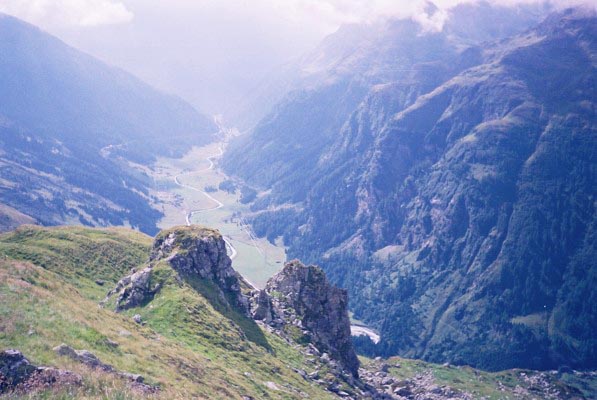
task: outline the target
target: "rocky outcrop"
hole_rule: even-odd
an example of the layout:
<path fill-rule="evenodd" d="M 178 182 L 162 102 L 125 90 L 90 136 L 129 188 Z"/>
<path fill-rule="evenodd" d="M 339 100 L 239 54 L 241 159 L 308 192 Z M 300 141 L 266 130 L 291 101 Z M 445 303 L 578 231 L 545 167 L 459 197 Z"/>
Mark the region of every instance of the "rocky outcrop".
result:
<path fill-rule="evenodd" d="M 150 262 L 154 262 L 165 259 L 181 278 L 197 278 L 214 285 L 221 301 L 239 309 L 244 313 L 248 313 L 248 300 L 242 295 L 240 283 L 237 273 L 231 266 L 231 260 L 227 253 L 226 244 L 221 234 L 216 230 L 194 225 L 194 226 L 175 227 L 161 232 L 157 236 L 153 246 Z"/>
<path fill-rule="evenodd" d="M 288 324 L 297 328 L 302 335 L 301 339 L 310 342 L 321 352 L 323 357 L 330 357 L 339 363 L 341 368 L 349 372 L 354 376 L 358 376 L 359 363 L 352 344 L 347 306 L 348 302 L 347 291 L 331 286 L 323 271 L 317 266 L 306 266 L 296 260 L 285 264 L 284 268 L 267 282 L 265 291 L 260 292 L 256 297 L 254 317 L 275 324 Z"/>
<path fill-rule="evenodd" d="M 72 372 L 53 368 L 34 366 L 20 351 L 11 349 L 0 352 L 0 395 L 9 392 L 30 392 L 39 389 L 43 389 L 51 387 L 80 385 L 83 379 L 78 375 Z"/>
<path fill-rule="evenodd" d="M 116 310 L 119 311 L 143 305 L 145 303 L 151 300 L 156 293 L 160 290 L 161 286 L 158 282 L 152 288 L 151 281 L 152 267 L 147 267 L 139 271 L 133 270 L 130 274 L 119 281 L 114 289 L 108 293 L 107 299 L 114 295 L 118 295 L 116 302 Z"/>
<path fill-rule="evenodd" d="M 200 226 L 179 226 L 160 232 L 155 239 L 148 264 L 145 268 L 138 271 L 134 270 L 127 276 L 120 280 L 115 288 L 109 292 L 102 304 L 107 304 L 113 296 L 116 296 L 116 310 L 118 311 L 143 305 L 152 300 L 155 295 L 160 291 L 163 283 L 155 277 L 155 266 L 164 261 L 177 273 L 177 279 L 187 281 L 192 285 L 198 282 L 202 282 L 214 288 L 220 303 L 227 304 L 239 310 L 244 313 L 248 313 L 248 300 L 242 295 L 240 283 L 237 273 L 231 266 L 231 260 L 227 254 L 225 241 L 218 231 Z"/>
<path fill-rule="evenodd" d="M 0 354 L 0 393 L 2 393 L 10 388 L 16 386 L 30 377 L 36 369 L 23 355 L 23 354 L 16 350 L 6 350 Z"/>
<path fill-rule="evenodd" d="M 93 353 L 87 350 L 76 350 L 65 344 L 61 344 L 53 349 L 55 353 L 61 356 L 66 357 L 83 364 L 90 368 L 100 370 L 104 372 L 113 374 L 130 382 L 130 386 L 134 389 L 139 392 L 148 394 L 157 392 L 158 388 L 144 383 L 144 377 L 140 375 L 127 372 L 119 371 L 112 366 L 103 362 Z"/>

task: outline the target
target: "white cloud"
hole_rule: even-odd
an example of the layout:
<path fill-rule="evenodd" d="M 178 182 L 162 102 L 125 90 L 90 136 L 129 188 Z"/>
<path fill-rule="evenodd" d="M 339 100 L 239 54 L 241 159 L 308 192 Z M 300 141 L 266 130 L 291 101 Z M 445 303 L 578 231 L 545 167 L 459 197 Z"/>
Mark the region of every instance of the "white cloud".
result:
<path fill-rule="evenodd" d="M 0 11 L 17 17 L 46 28 L 75 26 L 82 27 L 91 27 L 123 23 L 131 21 L 134 16 L 121 1 L 105 0 L 0 0 Z"/>
<path fill-rule="evenodd" d="M 370 22 L 382 17 L 390 17 L 411 18 L 420 23 L 425 30 L 440 30 L 448 17 L 448 10 L 458 4 L 479 2 L 483 0 L 434 0 L 430 1 L 437 7 L 436 13 L 429 12 L 429 0 L 282 0 L 260 0 L 269 3 L 288 18 L 309 21 L 316 24 L 323 24 L 331 29 L 344 23 L 363 22 Z M 492 4 L 511 6 L 518 4 L 549 3 L 557 7 L 565 7 L 580 4 L 597 5 L 597 0 L 488 0 Z"/>
<path fill-rule="evenodd" d="M 432 0 L 439 10 L 435 13 L 427 12 L 428 0 L 247 0 L 51 0 L 0 0 L 0 12 L 5 12 L 46 28 L 89 27 L 130 22 L 134 16 L 130 10 L 137 8 L 141 9 L 156 8 L 185 13 L 217 8 L 234 12 L 245 12 L 250 15 L 256 12 L 273 15 L 297 25 L 307 25 L 306 28 L 329 33 L 344 23 L 370 22 L 382 17 L 392 16 L 415 19 L 426 30 L 440 30 L 448 15 L 447 10 L 458 4 L 478 2 L 482 0 Z M 543 3 L 548 2 L 556 5 L 567 6 L 582 3 L 596 6 L 597 0 L 489 0 L 491 4 L 510 5 L 525 3 Z"/>

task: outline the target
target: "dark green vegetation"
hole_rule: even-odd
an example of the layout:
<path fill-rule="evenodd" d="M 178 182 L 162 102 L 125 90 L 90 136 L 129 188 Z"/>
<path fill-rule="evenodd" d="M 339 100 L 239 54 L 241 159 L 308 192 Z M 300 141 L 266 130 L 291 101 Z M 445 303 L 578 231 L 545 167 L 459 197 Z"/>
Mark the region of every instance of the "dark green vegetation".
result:
<path fill-rule="evenodd" d="M 162 283 L 162 289 L 148 304 L 117 313 L 107 305 L 101 309 L 97 304 L 115 284 L 133 268 L 143 266 L 148 259 L 152 239 L 140 233 L 124 229 L 95 230 L 83 228 L 43 228 L 24 226 L 11 233 L 0 236 L 0 348 L 18 348 L 36 365 L 54 366 L 75 371 L 84 377 L 84 386 L 71 393 L 47 392 L 47 398 L 133 399 L 143 397 L 129 388 L 125 381 L 113 375 L 87 369 L 67 358 L 56 355 L 52 348 L 64 342 L 76 349 L 87 349 L 118 370 L 144 375 L 147 383 L 161 387 L 155 398 L 188 398 L 231 399 L 247 395 L 262 399 L 300 399 L 302 391 L 311 398 L 324 399 L 332 397 L 321 387 L 305 380 L 292 369 L 312 368 L 305 360 L 304 355 L 277 336 L 261 330 L 253 321 L 222 304 L 206 282 L 179 281 L 167 263 L 159 262 L 151 278 Z M 145 325 L 136 324 L 132 319 L 133 314 L 141 315 Z M 39 393 L 26 398 L 44 398 Z"/>
<path fill-rule="evenodd" d="M 543 369 L 566 365 L 582 368 L 597 368 L 597 257 L 595 199 L 597 132 L 595 124 L 595 70 L 597 22 L 594 12 L 580 9 L 554 14 L 532 29 L 520 34 L 533 20 L 532 14 L 507 15 L 483 5 L 459 7 L 442 33 L 420 35 L 412 22 L 395 21 L 380 29 L 352 27 L 328 39 L 320 49 L 327 58 L 317 60 L 311 81 L 290 95 L 250 135 L 238 141 L 226 156 L 226 170 L 271 193 L 254 201 L 253 227 L 258 234 L 273 239 L 283 235 L 291 256 L 322 264 L 332 282 L 348 289 L 354 315 L 381 330 L 381 343 L 369 352 L 386 355 L 399 354 L 433 361 L 472 365 L 492 370 L 519 367 Z M 350 38 L 365 38 L 353 46 L 339 47 L 336 43 L 350 43 Z M 509 37 L 505 40 L 481 45 L 481 40 Z"/>
<path fill-rule="evenodd" d="M 144 163 L 150 162 L 156 155 L 178 155 L 190 145 L 208 143 L 217 129 L 214 124 L 181 100 L 161 93 L 122 71 L 108 66 L 72 48 L 34 27 L 9 16 L 0 15 L 0 96 L 3 100 L 0 106 L 0 202 L 12 207 L 44 224 L 75 223 L 89 225 L 129 225 L 154 234 L 159 213 L 150 207 L 152 200 L 148 194 L 149 178 L 131 171 L 127 160 Z"/>

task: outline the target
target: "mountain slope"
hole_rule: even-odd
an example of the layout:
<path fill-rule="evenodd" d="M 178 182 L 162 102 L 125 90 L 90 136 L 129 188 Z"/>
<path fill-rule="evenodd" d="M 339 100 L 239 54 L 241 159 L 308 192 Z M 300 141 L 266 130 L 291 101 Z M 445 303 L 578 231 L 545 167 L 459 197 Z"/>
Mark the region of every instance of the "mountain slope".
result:
<path fill-rule="evenodd" d="M 476 46 L 487 40 L 504 38 L 520 32 L 540 21 L 547 12 L 546 6 L 524 6 L 513 8 L 493 6 L 483 1 L 473 5 L 461 5 L 451 10 L 451 16 L 442 32 L 430 32 L 423 34 L 419 25 L 411 20 L 389 20 L 382 23 L 362 25 L 354 24 L 342 26 L 336 33 L 324 39 L 318 47 L 295 63 L 288 65 L 276 74 L 269 75 L 264 86 L 255 91 L 254 98 L 241 120 L 255 120 L 258 115 L 261 119 L 250 135 L 242 136 L 232 143 L 224 158 L 224 169 L 247 180 L 252 184 L 268 188 L 273 187 L 276 194 L 300 202 L 306 189 L 304 182 L 314 180 L 313 172 L 323 152 L 329 148 L 343 124 L 375 85 L 391 83 L 419 83 L 408 87 L 400 96 L 403 106 L 411 103 L 413 99 L 448 79 L 463 69 L 478 62 Z M 437 10 L 431 7 L 428 11 L 431 17 Z M 291 195 L 286 192 L 294 188 Z"/>
<path fill-rule="evenodd" d="M 597 343 L 592 334 L 597 328 L 595 297 L 595 163 L 595 13 L 589 10 L 571 10 L 553 15 L 536 28 L 511 39 L 461 53 L 461 57 L 475 63 L 435 86 L 416 74 L 412 82 L 391 82 L 373 89 L 327 147 L 309 150 L 307 141 L 300 139 L 308 151 L 320 152 L 309 165 L 290 172 L 299 183 L 289 187 L 285 177 L 273 185 L 274 195 L 262 197 L 255 205 L 254 230 L 273 239 L 282 234 L 291 254 L 310 261 L 323 257 L 323 265 L 331 280 L 349 289 L 355 316 L 380 328 L 382 339 L 377 351 L 495 369 L 518 367 L 547 368 L 559 365 L 595 367 Z M 292 207 L 267 207 L 289 200 L 299 203 Z M 240 174 L 267 187 L 267 175 L 258 179 Z M 294 116 L 306 111 L 299 102 Z M 301 148 L 292 160 L 303 160 Z M 279 171 L 287 171 L 271 160 Z"/>
<path fill-rule="evenodd" d="M 9 16 L 0 15 L 0 96 L 4 99 L 0 107 L 0 164 L 2 169 L 0 191 L 2 202 L 46 224 L 69 223 L 131 225 L 153 233 L 158 213 L 149 207 L 148 178 L 131 172 L 127 167 L 127 160 L 149 162 L 157 155 L 177 155 L 191 145 L 208 143 L 217 129 L 214 124 L 180 99 L 160 93 L 127 73 L 104 64 L 72 48 L 34 27 Z"/>

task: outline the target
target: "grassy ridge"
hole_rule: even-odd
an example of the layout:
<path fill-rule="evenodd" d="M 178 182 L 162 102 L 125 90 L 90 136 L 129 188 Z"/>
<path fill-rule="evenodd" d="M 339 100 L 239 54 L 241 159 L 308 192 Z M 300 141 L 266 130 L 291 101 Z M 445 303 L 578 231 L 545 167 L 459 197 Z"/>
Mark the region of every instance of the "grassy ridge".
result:
<path fill-rule="evenodd" d="M 156 276 L 165 282 L 164 288 L 148 305 L 118 314 L 107 308 L 100 308 L 97 303 L 118 279 L 132 267 L 140 265 L 147 257 L 150 241 L 149 237 L 125 230 L 94 230 L 79 228 L 52 228 L 27 227 L 0 237 L 0 348 L 18 348 L 35 364 L 53 366 L 81 371 L 82 367 L 54 353 L 51 349 L 63 342 L 77 349 L 87 349 L 118 370 L 141 374 L 150 383 L 160 386 L 159 398 L 240 398 L 242 394 L 262 399 L 286 399 L 301 398 L 301 392 L 322 400 L 331 397 L 319 387 L 304 380 L 292 368 L 306 369 L 306 362 L 300 352 L 277 337 L 263 331 L 251 321 L 226 310 L 218 310 L 209 299 L 187 284 L 175 281 L 165 264 Z M 86 386 L 77 394 L 51 394 L 50 398 L 132 398 L 136 397 L 117 377 L 86 372 Z M 147 323 L 144 327 L 132 322 L 132 314 L 140 314 Z M 106 280 L 103 287 L 95 283 L 96 279 Z M 274 382 L 277 389 L 268 388 L 266 382 Z M 118 342 L 118 347 L 109 346 L 109 341 Z"/>

